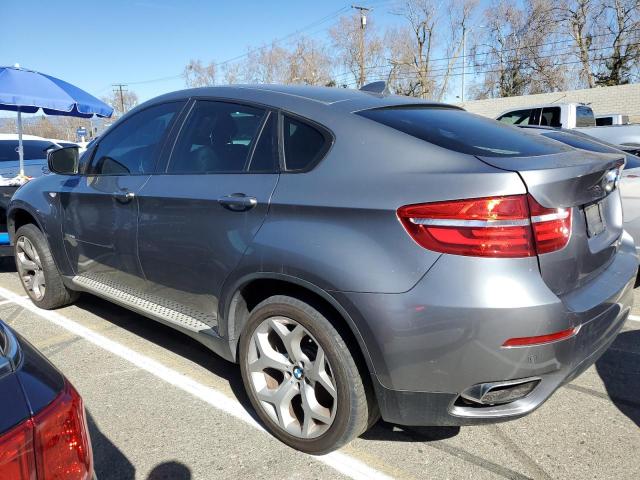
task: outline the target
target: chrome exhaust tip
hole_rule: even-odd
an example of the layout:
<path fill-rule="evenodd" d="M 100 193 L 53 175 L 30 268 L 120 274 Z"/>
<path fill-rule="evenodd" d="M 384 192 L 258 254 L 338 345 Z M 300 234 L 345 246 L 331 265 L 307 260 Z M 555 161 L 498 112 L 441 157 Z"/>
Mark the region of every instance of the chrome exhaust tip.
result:
<path fill-rule="evenodd" d="M 506 381 L 492 382 L 477 384 L 468 388 L 460 394 L 461 399 L 479 406 L 487 406 L 505 404 L 525 397 L 531 393 L 537 386 L 540 382 L 540 378 L 536 377 Z"/>

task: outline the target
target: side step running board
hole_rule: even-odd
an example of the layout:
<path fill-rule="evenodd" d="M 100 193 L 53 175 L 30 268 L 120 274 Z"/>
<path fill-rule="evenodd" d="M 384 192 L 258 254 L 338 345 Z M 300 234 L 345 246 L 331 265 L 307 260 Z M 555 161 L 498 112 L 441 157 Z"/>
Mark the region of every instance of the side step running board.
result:
<path fill-rule="evenodd" d="M 123 290 L 106 284 L 93 279 L 81 276 L 75 276 L 71 281 L 81 289 L 95 294 L 113 302 L 176 328 L 188 333 L 201 334 L 218 337 L 217 324 L 214 317 L 207 318 L 207 323 L 201 320 L 183 313 L 151 301 Z"/>

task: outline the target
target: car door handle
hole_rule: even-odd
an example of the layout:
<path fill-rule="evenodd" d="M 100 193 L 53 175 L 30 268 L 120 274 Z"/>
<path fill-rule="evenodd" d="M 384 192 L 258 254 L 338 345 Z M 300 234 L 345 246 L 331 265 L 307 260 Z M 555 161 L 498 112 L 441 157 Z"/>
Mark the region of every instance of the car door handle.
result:
<path fill-rule="evenodd" d="M 218 198 L 218 203 L 225 208 L 232 211 L 241 212 L 249 210 L 255 207 L 258 203 L 256 198 L 239 193 L 235 193 Z"/>
<path fill-rule="evenodd" d="M 118 202 L 126 204 L 133 200 L 135 197 L 135 193 L 127 190 L 122 190 L 122 191 L 114 193 L 113 196 Z"/>

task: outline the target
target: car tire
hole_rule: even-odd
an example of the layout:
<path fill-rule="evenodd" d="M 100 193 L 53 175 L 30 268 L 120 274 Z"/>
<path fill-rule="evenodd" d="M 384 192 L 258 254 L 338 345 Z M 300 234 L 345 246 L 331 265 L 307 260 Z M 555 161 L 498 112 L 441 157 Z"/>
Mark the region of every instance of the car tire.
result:
<path fill-rule="evenodd" d="M 263 301 L 252 310 L 239 342 L 239 360 L 243 381 L 249 398 L 259 417 L 273 435 L 286 444 L 298 450 L 312 454 L 324 454 L 339 448 L 364 432 L 372 418 L 377 416 L 377 410 L 370 413 L 370 405 L 365 384 L 354 359 L 340 334 L 327 318 L 309 304 L 288 296 L 273 296 Z M 281 408 L 276 408 L 280 397 L 291 400 L 279 403 Z"/>
<path fill-rule="evenodd" d="M 78 298 L 79 293 L 69 289 L 64 285 L 62 277 L 55 263 L 47 241 L 40 229 L 31 223 L 20 227 L 17 231 L 15 237 L 14 253 L 16 268 L 22 284 L 29 297 L 36 306 L 47 310 L 61 307 L 72 303 Z"/>

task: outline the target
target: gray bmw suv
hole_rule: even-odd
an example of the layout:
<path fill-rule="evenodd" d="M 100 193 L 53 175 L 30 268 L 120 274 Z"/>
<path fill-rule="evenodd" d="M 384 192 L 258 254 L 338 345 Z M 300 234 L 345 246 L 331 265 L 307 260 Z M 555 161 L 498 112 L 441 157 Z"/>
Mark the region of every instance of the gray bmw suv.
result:
<path fill-rule="evenodd" d="M 259 417 L 275 436 L 295 448 L 318 455 L 339 447 L 363 432 L 379 418 L 401 425 L 470 425 L 518 418 L 538 408 L 555 390 L 590 366 L 612 343 L 629 313 L 638 262 L 632 240 L 623 230 L 618 180 L 623 157 L 582 151 L 446 105 L 362 91 L 294 86 L 240 86 L 188 90 L 164 95 L 139 106 L 113 125 L 79 160 L 73 150 L 62 149 L 48 155 L 53 174 L 33 180 L 17 191 L 10 205 L 8 224 L 20 278 L 33 303 L 48 310 L 71 303 L 80 292 L 89 292 L 136 311 L 193 337 L 223 358 L 239 363 L 247 393 Z"/>

